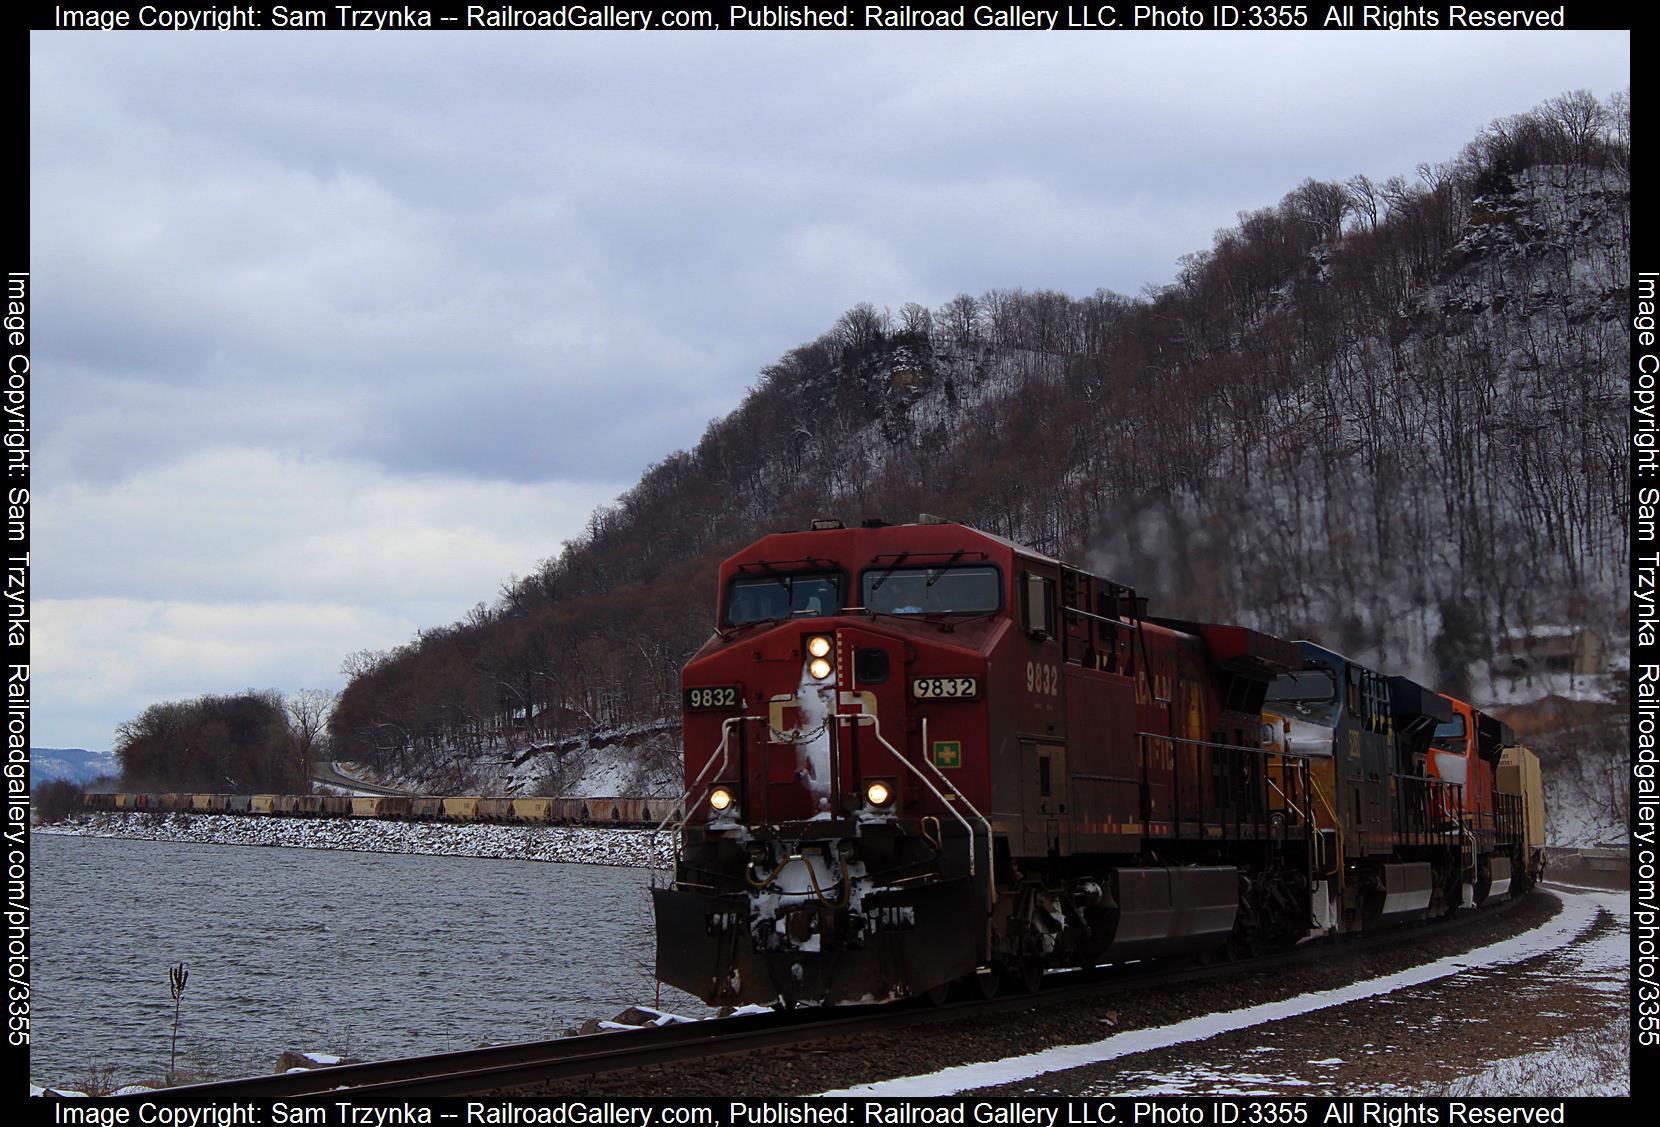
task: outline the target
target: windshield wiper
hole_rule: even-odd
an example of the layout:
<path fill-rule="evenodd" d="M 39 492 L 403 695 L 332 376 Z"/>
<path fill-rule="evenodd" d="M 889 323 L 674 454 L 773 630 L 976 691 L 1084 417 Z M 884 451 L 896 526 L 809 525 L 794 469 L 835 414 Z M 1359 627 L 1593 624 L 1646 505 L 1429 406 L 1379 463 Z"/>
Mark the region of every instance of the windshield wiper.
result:
<path fill-rule="evenodd" d="M 966 549 L 957 549 L 944 564 L 932 572 L 925 582 L 925 587 L 932 587 L 937 580 L 961 557 L 966 553 Z"/>
<path fill-rule="evenodd" d="M 872 592 L 880 588 L 883 584 L 904 561 L 911 554 L 908 552 L 900 552 L 894 561 L 871 586 Z"/>

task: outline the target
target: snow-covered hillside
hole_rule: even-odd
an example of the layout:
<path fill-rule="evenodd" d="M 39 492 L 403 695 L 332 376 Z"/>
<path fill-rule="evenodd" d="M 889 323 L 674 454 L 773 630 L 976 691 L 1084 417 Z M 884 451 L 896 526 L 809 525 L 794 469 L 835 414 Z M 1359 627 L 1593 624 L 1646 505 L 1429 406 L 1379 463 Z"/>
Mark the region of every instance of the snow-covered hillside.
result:
<path fill-rule="evenodd" d="M 359 764 L 350 765 L 352 776 L 415 792 L 452 794 L 475 793 L 497 796 L 678 796 L 682 790 L 679 719 L 599 730 L 587 736 L 515 747 L 496 740 L 475 753 L 451 753 L 417 761 L 411 768 L 386 770 Z"/>
<path fill-rule="evenodd" d="M 31 779 L 36 784 L 55 779 L 65 779 L 78 784 L 85 784 L 100 776 L 119 774 L 119 765 L 113 753 L 92 751 L 76 748 L 60 748 L 30 747 Z"/>

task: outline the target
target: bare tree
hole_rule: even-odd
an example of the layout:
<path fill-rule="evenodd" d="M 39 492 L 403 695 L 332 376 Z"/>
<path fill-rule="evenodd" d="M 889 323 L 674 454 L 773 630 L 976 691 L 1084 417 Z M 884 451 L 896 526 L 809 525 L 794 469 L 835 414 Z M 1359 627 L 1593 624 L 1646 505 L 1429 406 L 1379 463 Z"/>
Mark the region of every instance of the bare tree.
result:
<path fill-rule="evenodd" d="M 1569 160 L 1580 162 L 1588 159 L 1608 120 L 1608 112 L 1588 90 L 1578 89 L 1547 100 L 1541 109 L 1542 115 L 1560 131 L 1568 150 L 1566 155 Z"/>
<path fill-rule="evenodd" d="M 889 319 L 886 311 L 878 311 L 872 304 L 865 302 L 856 305 L 845 312 L 837 322 L 836 335 L 844 351 L 856 354 L 869 350 L 885 336 L 889 325 Z"/>
<path fill-rule="evenodd" d="M 971 347 L 979 343 L 981 334 L 980 307 L 976 299 L 963 292 L 947 302 L 940 311 L 940 319 L 944 321 L 951 338 L 958 345 Z"/>
<path fill-rule="evenodd" d="M 289 720 L 291 740 L 302 778 L 311 780 L 317 755 L 327 744 L 327 723 L 336 701 L 335 694 L 316 689 L 302 689 L 286 698 L 284 705 Z"/>
<path fill-rule="evenodd" d="M 368 649 L 361 649 L 348 654 L 342 661 L 338 671 L 344 676 L 354 679 L 365 675 L 389 661 L 390 656 L 387 652 Z"/>
<path fill-rule="evenodd" d="M 1357 174 L 1349 179 L 1345 186 L 1350 200 L 1349 213 L 1359 216 L 1366 230 L 1374 231 L 1378 228 L 1383 208 L 1383 193 L 1381 188 L 1365 174 Z"/>
<path fill-rule="evenodd" d="M 1327 243 L 1334 241 L 1340 233 L 1342 221 L 1353 205 L 1350 193 L 1344 186 L 1336 183 L 1307 179 L 1285 199 L 1282 205 L 1290 217 L 1294 218 L 1308 228 L 1318 242 Z"/>
<path fill-rule="evenodd" d="M 931 336 L 933 327 L 931 314 L 927 307 L 915 302 L 907 302 L 900 308 L 900 330 L 906 336 L 925 341 Z"/>

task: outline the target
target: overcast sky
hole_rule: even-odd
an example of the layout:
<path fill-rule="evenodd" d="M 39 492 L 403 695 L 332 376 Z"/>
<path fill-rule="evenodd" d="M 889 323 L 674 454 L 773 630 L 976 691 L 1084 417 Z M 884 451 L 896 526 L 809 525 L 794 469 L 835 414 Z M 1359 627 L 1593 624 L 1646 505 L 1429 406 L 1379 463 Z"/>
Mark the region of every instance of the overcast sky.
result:
<path fill-rule="evenodd" d="M 109 749 L 117 725 L 155 701 L 249 688 L 339 688 L 346 654 L 401 645 L 420 628 L 451 621 L 579 534 L 587 515 L 739 402 L 761 368 L 862 300 L 891 308 L 1004 286 L 1139 294 L 1244 210 L 1272 204 L 1304 178 L 1384 177 L 1452 156 L 1484 123 L 1577 87 L 1603 98 L 1630 85 L 1628 34 L 595 33 L 270 34 L 34 34 L 31 43 L 31 226 L 34 305 L 34 743 Z"/>

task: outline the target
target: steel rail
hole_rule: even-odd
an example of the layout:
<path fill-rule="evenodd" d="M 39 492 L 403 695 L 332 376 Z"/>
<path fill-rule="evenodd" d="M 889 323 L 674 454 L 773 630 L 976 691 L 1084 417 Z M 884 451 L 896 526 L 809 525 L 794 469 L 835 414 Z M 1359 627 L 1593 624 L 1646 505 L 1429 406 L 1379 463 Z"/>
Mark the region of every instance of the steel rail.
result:
<path fill-rule="evenodd" d="M 822 1010 L 767 1013 L 503 1045 L 388 1060 L 327 1066 L 298 1072 L 249 1077 L 162 1089 L 116 1099 L 279 1097 L 358 1094 L 378 1091 L 436 1095 L 485 1090 L 475 1084 L 469 1088 L 454 1083 L 462 1077 L 497 1076 L 530 1067 L 539 1075 L 582 1075 L 634 1066 L 638 1057 L 680 1046 L 690 1049 L 685 1056 L 706 1055 L 705 1043 L 731 1039 L 740 1043 L 785 1027 L 801 1027 L 804 1015 L 820 1013 L 849 1020 L 857 1016 L 846 1011 Z"/>
<path fill-rule="evenodd" d="M 1152 960 L 1047 974 L 1038 994 L 1014 994 L 935 1006 L 922 1003 L 781 1011 L 373 1062 L 330 1066 L 302 1072 L 250 1077 L 135 1093 L 115 1100 L 343 1097 L 441 1097 L 492 1092 L 556 1080 L 627 1071 L 655 1064 L 737 1053 L 880 1030 L 1021 1011 L 1039 1006 L 1280 969 L 1324 958 L 1402 944 L 1501 916 L 1528 899 L 1523 897 L 1473 911 L 1300 946 L 1292 950 L 1210 965 L 1169 967 Z"/>

